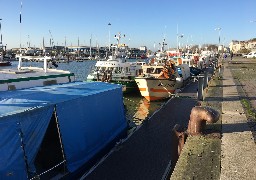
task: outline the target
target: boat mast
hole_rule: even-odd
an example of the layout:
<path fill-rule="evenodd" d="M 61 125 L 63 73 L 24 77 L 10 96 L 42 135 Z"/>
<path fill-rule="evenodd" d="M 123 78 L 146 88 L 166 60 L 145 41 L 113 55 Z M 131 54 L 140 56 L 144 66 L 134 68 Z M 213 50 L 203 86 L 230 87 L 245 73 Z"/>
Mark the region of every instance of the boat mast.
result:
<path fill-rule="evenodd" d="M 165 43 L 165 39 L 164 37 L 161 48 L 161 52 L 164 52 L 164 48 L 166 44 L 167 46 L 167 43 Z"/>
<path fill-rule="evenodd" d="M 90 59 L 92 57 L 91 46 L 92 39 L 92 35 L 91 33 L 90 42 Z"/>
<path fill-rule="evenodd" d="M 114 38 L 118 39 L 117 40 L 117 45 L 115 51 L 115 55 L 117 55 L 119 47 L 119 45 L 121 37 L 121 33 L 119 32 L 117 36 L 116 34 Z"/>
<path fill-rule="evenodd" d="M 0 61 L 4 60 L 3 59 L 3 46 L 2 39 L 1 26 L 1 21 L 2 19 L 0 17 L 0 28 L 1 40 L 0 41 L 1 45 L 1 49 L 2 53 L 1 51 Z"/>

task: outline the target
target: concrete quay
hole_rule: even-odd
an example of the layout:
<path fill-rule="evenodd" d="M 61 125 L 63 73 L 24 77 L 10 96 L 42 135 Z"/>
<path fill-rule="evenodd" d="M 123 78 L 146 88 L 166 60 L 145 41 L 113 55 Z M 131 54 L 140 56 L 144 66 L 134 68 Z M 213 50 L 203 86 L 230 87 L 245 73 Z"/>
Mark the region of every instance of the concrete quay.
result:
<path fill-rule="evenodd" d="M 256 179 L 256 145 L 252 135 L 252 132 L 247 122 L 248 122 L 244 110 L 240 101 L 235 82 L 234 83 L 233 77 L 229 68 L 224 68 L 223 77 L 223 91 L 222 114 L 222 133 L 221 156 L 221 172 L 220 179 L 225 180 Z M 224 67 L 227 67 L 227 62 Z"/>
<path fill-rule="evenodd" d="M 255 91 L 255 87 L 252 87 L 252 80 L 245 80 L 242 78 L 251 77 L 252 73 L 248 76 L 244 74 L 253 72 L 256 66 L 256 62 L 251 61 L 249 62 L 241 58 L 236 58 L 231 62 L 225 61 L 218 76 L 221 81 L 221 84 L 210 85 L 206 88 L 204 102 L 202 102 L 203 105 L 214 106 L 221 112 L 221 118 L 217 124 L 207 125 L 210 129 L 209 133 L 203 136 L 189 136 L 184 147 L 170 179 L 175 180 L 191 179 L 199 180 L 210 179 L 233 180 L 240 179 L 247 180 L 256 179 L 256 147 L 255 140 L 253 137 L 253 133 L 255 133 L 255 118 L 254 121 L 254 125 L 249 124 L 248 116 L 244 107 L 242 106 L 241 101 L 244 97 L 254 102 L 256 92 L 253 94 L 251 90 Z M 237 91 L 240 87 L 246 95 L 242 97 L 240 92 Z M 237 79 L 239 79 L 241 84 L 237 84 Z M 252 63 L 254 63 L 254 67 L 251 67 Z M 232 71 L 236 76 L 232 75 Z M 240 72 L 242 76 L 238 76 Z M 238 64 L 242 64 L 239 67 Z"/>

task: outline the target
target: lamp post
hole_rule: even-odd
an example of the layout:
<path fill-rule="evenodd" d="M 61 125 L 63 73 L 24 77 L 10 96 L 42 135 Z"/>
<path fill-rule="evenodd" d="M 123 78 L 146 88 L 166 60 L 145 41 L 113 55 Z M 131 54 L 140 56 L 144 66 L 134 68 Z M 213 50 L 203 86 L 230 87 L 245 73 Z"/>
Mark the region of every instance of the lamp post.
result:
<path fill-rule="evenodd" d="M 110 50 L 110 31 L 111 23 L 108 23 L 109 31 L 109 52 Z"/>
<path fill-rule="evenodd" d="M 214 29 L 216 30 L 214 31 L 218 30 L 219 39 L 218 46 L 220 46 L 220 36 L 221 28 L 219 27 Z M 218 48 L 219 50 L 219 47 Z"/>

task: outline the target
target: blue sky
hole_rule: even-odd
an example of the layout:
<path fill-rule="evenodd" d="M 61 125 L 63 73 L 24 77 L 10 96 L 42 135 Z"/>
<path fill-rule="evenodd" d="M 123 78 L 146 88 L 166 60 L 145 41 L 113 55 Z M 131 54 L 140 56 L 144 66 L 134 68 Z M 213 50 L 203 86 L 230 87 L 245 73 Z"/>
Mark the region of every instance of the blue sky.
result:
<path fill-rule="evenodd" d="M 7 48 L 19 47 L 20 41 L 23 47 L 26 47 L 29 41 L 31 46 L 41 47 L 44 37 L 46 46 L 50 46 L 50 29 L 55 45 L 64 45 L 66 40 L 67 45 L 77 45 L 79 40 L 79 45 L 89 45 L 91 35 L 93 47 L 97 43 L 101 46 L 106 46 L 109 41 L 109 31 L 111 35 L 111 43 L 115 43 L 114 35 L 120 32 L 127 36 L 120 41 L 132 47 L 146 46 L 153 50 L 157 50 L 164 37 L 169 47 L 177 47 L 177 25 L 179 34 L 184 34 L 183 38 L 179 38 L 181 44 L 203 44 L 207 43 L 218 44 L 219 32 L 214 29 L 221 26 L 220 36 L 222 44 L 229 44 L 231 40 L 247 40 L 256 37 L 256 0 L 182 0 L 128 0 L 124 1 L 112 0 L 75 0 L 71 1 L 63 0 L 22 0 L 22 10 L 21 7 L 21 0 L 0 0 L 0 15 L 2 27 L 1 32 L 3 36 L 3 43 L 7 44 Z M 19 19 L 20 9 L 22 16 L 22 24 L 19 23 Z M 111 22 L 111 26 L 107 25 Z M 253 19 L 254 23 L 250 22 Z"/>

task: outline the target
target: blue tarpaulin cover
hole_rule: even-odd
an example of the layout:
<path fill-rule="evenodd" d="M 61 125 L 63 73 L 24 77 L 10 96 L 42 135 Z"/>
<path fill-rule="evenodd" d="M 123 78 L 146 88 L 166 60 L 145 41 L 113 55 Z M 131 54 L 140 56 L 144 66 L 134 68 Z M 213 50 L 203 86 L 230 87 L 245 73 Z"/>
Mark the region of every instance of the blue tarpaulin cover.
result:
<path fill-rule="evenodd" d="M 0 179 L 8 177 L 15 179 L 22 177 L 26 177 L 26 171 L 35 172 L 34 162 L 35 158 L 48 126 L 55 106 L 59 124 L 68 170 L 72 173 L 89 160 L 117 136 L 126 129 L 127 125 L 125 118 L 124 111 L 121 86 L 107 83 L 95 82 L 77 82 L 66 84 L 32 88 L 14 91 L 0 92 L 0 151 L 1 155 L 0 162 Z M 25 154 L 27 157 L 27 163 L 24 159 Z"/>

